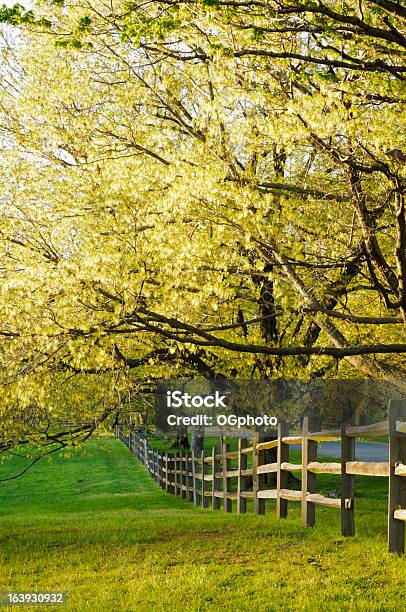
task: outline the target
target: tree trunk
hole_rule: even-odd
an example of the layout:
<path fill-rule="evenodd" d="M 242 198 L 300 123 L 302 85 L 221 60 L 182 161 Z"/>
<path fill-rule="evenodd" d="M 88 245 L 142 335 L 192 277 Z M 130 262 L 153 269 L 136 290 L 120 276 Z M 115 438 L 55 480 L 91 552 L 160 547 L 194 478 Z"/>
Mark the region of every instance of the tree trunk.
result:
<path fill-rule="evenodd" d="M 203 451 L 204 445 L 204 435 L 192 434 L 190 447 L 192 452 L 196 452 L 194 453 L 199 454 Z"/>
<path fill-rule="evenodd" d="M 190 448 L 189 440 L 187 435 L 179 435 L 174 438 L 173 444 L 172 442 L 171 448 L 175 448 L 188 449 Z"/>

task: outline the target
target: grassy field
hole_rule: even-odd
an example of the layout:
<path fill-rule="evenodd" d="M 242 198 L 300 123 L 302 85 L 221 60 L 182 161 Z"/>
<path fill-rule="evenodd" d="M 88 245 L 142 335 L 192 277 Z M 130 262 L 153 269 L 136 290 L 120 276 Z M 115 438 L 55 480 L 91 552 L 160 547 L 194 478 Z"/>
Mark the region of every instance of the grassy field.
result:
<path fill-rule="evenodd" d="M 55 608 L 49 606 L 44 610 L 141 611 L 176 611 L 227 610 L 237 611 L 322 610 L 403 611 L 406 586 L 406 559 L 386 554 L 386 479 L 358 478 L 355 538 L 347 539 L 340 537 L 338 510 L 317 508 L 317 528 L 305 530 L 300 527 L 299 506 L 292 503 L 287 520 L 279 521 L 275 518 L 274 502 L 270 502 L 265 516 L 226 514 L 195 508 L 189 503 L 159 489 L 139 463 L 118 440 L 103 439 L 91 442 L 68 458 L 57 456 L 50 462 L 39 463 L 22 478 L 0 484 L 1 545 L 0 550 L 0 591 L 65 591 L 68 596 L 67 606 Z M 22 459 L 14 458 L 0 467 L 0 478 L 22 465 Z M 320 476 L 320 490 L 328 490 L 334 483 Z"/>

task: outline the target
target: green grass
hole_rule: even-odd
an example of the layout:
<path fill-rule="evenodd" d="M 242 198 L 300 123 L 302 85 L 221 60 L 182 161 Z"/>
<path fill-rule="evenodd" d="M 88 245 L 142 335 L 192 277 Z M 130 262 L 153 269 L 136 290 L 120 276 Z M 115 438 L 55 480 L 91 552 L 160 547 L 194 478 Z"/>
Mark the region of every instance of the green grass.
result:
<path fill-rule="evenodd" d="M 268 502 L 266 516 L 226 514 L 220 511 L 196 509 L 189 503 L 163 491 L 150 479 L 145 470 L 118 440 L 93 440 L 68 459 L 58 455 L 50 462 L 39 463 L 22 478 L 0 484 L 0 518 L 2 524 L 0 554 L 0 590 L 65 590 L 69 600 L 65 608 L 48 607 L 43 610 L 139 611 L 172 611 L 227 610 L 234 611 L 325 610 L 403 611 L 406 585 L 406 559 L 386 553 L 386 479 L 358 478 L 355 538 L 341 538 L 339 510 L 317 507 L 317 526 L 313 529 L 301 529 L 298 504 L 290 504 L 289 517 L 282 521 L 276 520 L 274 502 Z M 22 466 L 21 460 L 14 458 L 0 466 L 0 478 Z M 319 490 L 337 486 L 330 478 L 319 477 Z"/>

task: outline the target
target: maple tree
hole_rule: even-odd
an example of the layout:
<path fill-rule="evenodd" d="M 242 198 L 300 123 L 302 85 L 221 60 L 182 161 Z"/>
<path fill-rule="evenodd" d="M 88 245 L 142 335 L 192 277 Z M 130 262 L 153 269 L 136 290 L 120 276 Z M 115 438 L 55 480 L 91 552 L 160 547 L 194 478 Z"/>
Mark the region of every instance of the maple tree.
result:
<path fill-rule="evenodd" d="M 82 420 L 103 419 L 123 405 L 123 398 L 148 389 L 155 378 L 181 375 L 263 377 L 353 377 L 398 378 L 405 374 L 406 276 L 405 167 L 405 10 L 398 2 L 289 2 L 228 0 L 139 2 L 40 2 L 31 12 L 17 6 L 3 9 L 3 84 L 0 96 L 2 143 L 0 242 L 2 269 L 0 296 L 0 354 L 4 422 L 33 405 L 49 411 L 52 394 L 52 418 L 58 420 L 68 410 L 55 389 L 64 389 L 71 415 L 80 404 L 75 389 L 83 389 Z M 110 402 L 86 400 L 87 382 Z M 23 417 L 19 421 L 18 436 L 28 427 Z"/>

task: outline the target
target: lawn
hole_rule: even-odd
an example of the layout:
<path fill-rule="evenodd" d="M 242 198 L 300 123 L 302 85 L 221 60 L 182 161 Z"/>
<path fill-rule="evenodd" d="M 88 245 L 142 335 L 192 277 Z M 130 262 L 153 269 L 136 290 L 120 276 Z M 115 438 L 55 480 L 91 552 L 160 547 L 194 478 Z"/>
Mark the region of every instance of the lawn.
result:
<path fill-rule="evenodd" d="M 289 517 L 281 522 L 275 518 L 274 502 L 269 502 L 265 516 L 225 514 L 221 511 L 204 510 L 161 490 L 120 441 L 100 438 L 74 451 L 70 457 L 58 456 L 38 464 L 21 478 L 0 484 L 1 549 L 0 554 L 0 591 L 65 591 L 69 599 L 65 607 L 48 607 L 44 610 L 149 611 L 249 610 L 254 611 L 293 610 L 350 610 L 403 611 L 406 586 L 406 559 L 386 553 L 386 479 L 357 478 L 356 538 L 341 538 L 339 513 L 336 509 L 317 508 L 317 527 L 305 530 L 300 527 L 298 504 L 290 504 Z M 21 459 L 13 458 L 0 466 L 0 478 L 24 465 Z M 328 490 L 332 482 L 319 477 L 320 490 Z"/>

